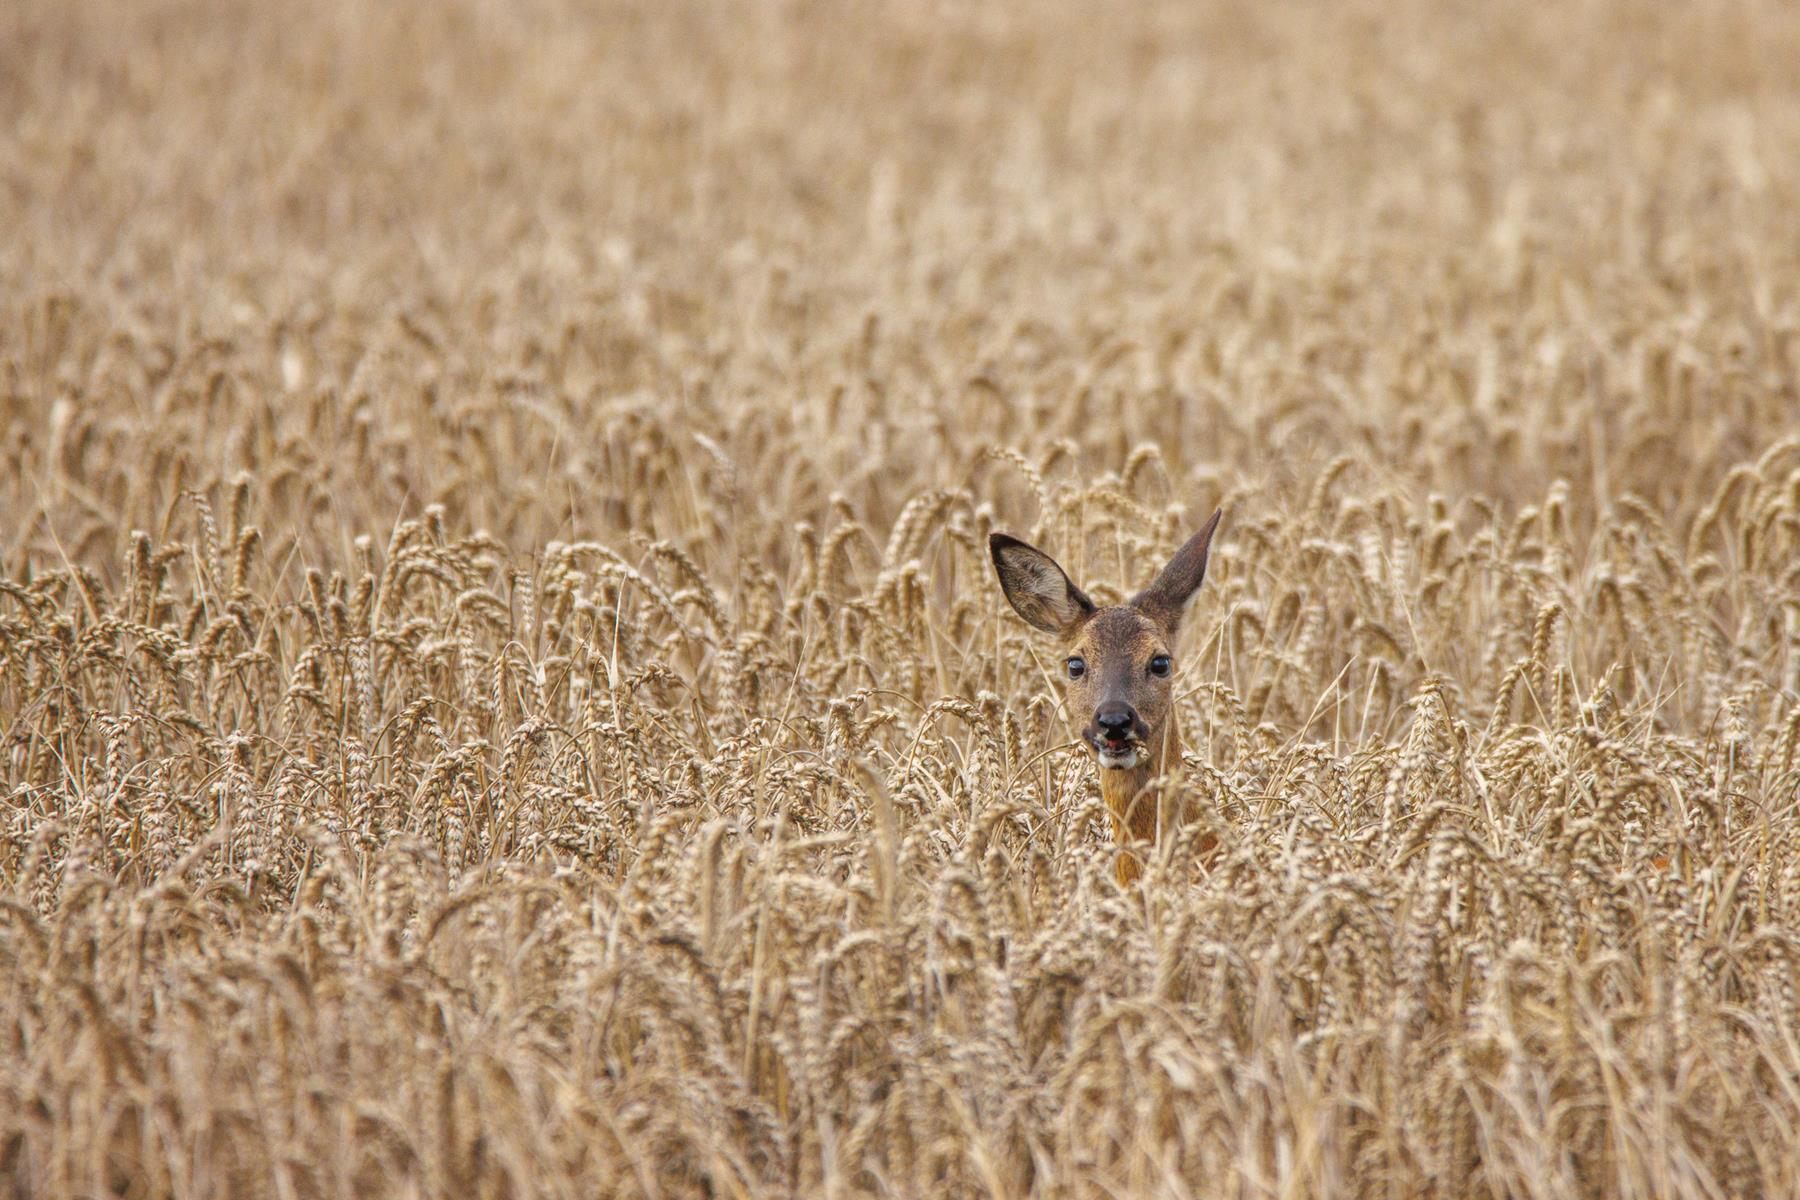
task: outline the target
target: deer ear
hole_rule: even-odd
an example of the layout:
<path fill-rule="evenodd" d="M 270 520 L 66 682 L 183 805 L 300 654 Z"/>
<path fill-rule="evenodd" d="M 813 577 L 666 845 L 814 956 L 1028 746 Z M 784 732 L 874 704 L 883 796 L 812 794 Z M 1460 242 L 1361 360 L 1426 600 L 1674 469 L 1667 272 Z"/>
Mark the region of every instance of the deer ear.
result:
<path fill-rule="evenodd" d="M 1203 582 L 1207 568 L 1210 544 L 1222 516 L 1222 509 L 1216 509 L 1204 527 L 1181 547 L 1148 588 L 1132 599 L 1132 605 L 1161 620 L 1171 628 L 1178 626 L 1188 602 Z"/>
<path fill-rule="evenodd" d="M 1045 632 L 1062 633 L 1096 609 L 1092 601 L 1075 586 L 1053 558 L 1032 546 L 1004 533 L 992 533 L 989 540 L 991 554 L 1000 584 L 1011 606 L 1026 622 Z"/>

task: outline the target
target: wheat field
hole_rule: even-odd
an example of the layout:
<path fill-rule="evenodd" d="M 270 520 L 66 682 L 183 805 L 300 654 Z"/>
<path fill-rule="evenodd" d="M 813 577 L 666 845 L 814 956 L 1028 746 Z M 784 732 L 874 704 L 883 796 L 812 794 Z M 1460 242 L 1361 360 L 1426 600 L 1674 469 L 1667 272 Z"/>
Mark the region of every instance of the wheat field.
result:
<path fill-rule="evenodd" d="M 419 7 L 357 0 L 10 0 L 0 12 L 0 1194 L 19 1197 L 1776 1197 L 1800 1194 L 1800 9 L 1774 0 L 1568 3 L 877 3 L 872 0 L 455 0 Z M 1217 503 L 1227 511 L 1178 667 L 1188 822 L 1124 890 L 1092 767 L 1059 703 L 1056 650 L 1010 613 L 985 553 L 995 528 L 1050 548 L 1102 602 L 1135 590 Z"/>

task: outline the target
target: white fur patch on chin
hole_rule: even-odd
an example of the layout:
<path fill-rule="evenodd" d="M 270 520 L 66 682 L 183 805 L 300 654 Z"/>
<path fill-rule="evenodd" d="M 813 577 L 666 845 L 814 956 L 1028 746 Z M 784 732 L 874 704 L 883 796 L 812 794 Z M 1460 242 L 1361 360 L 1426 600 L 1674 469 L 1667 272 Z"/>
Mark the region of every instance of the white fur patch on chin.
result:
<path fill-rule="evenodd" d="M 1112 770 L 1127 770 L 1137 766 L 1141 756 L 1139 751 L 1135 746 L 1121 751 L 1116 752 L 1103 749 L 1097 751 L 1097 760 L 1100 768 Z"/>

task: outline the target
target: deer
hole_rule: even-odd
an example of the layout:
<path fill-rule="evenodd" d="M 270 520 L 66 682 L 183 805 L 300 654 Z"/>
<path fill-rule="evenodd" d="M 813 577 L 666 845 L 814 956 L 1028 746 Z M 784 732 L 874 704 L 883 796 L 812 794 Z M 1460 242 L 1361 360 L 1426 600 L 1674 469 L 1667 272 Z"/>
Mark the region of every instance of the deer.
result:
<path fill-rule="evenodd" d="M 1000 586 L 1011 607 L 1029 626 L 1060 639 L 1066 701 L 1071 719 L 1084 721 L 1080 740 L 1096 762 L 1101 791 L 1121 853 L 1114 868 L 1121 887 L 1137 881 L 1143 867 L 1129 845 L 1157 839 L 1159 805 L 1150 785 L 1180 767 L 1182 745 L 1173 701 L 1178 637 L 1188 604 L 1204 582 L 1212 539 L 1223 513 L 1217 508 L 1203 527 L 1185 542 L 1147 587 L 1120 605 L 1096 606 L 1049 554 L 1007 533 L 991 532 L 988 545 Z"/>

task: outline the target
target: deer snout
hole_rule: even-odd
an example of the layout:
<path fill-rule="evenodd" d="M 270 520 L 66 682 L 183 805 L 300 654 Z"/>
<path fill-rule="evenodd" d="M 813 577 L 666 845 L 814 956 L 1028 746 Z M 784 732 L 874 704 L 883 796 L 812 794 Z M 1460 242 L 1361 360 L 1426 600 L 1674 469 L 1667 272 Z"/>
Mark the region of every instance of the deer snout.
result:
<path fill-rule="evenodd" d="M 1095 752 L 1100 767 L 1110 769 L 1131 769 L 1142 761 L 1149 730 L 1132 706 L 1119 701 L 1108 701 L 1098 708 L 1086 732 L 1086 739 Z"/>
<path fill-rule="evenodd" d="M 1124 702 L 1112 701 L 1100 705 L 1094 716 L 1094 730 L 1098 740 L 1121 744 L 1143 736 L 1142 723 L 1134 709 Z"/>

